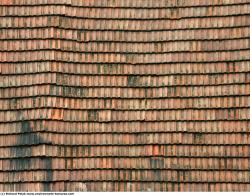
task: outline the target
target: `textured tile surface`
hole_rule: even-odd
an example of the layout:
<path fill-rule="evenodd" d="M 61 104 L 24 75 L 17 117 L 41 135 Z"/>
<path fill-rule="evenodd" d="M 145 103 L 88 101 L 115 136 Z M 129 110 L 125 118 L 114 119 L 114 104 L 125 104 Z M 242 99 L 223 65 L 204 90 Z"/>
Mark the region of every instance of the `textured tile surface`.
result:
<path fill-rule="evenodd" d="M 250 34 L 250 0 L 171 0 L 83 0 L 0 0 L 0 191 L 250 191 Z"/>

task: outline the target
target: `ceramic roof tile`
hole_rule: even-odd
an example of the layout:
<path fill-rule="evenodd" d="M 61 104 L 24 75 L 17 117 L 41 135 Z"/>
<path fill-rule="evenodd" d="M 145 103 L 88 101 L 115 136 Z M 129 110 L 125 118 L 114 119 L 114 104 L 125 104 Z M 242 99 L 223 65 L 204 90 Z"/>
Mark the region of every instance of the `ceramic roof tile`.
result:
<path fill-rule="evenodd" d="M 88 0 L 84 1 L 72 0 L 1 0 L 0 6 L 0 191 L 198 191 L 250 191 L 249 149 L 250 105 L 250 53 L 249 49 L 250 23 L 250 0 L 217 0 L 213 1 L 193 0 L 188 1 L 144 0 Z"/>

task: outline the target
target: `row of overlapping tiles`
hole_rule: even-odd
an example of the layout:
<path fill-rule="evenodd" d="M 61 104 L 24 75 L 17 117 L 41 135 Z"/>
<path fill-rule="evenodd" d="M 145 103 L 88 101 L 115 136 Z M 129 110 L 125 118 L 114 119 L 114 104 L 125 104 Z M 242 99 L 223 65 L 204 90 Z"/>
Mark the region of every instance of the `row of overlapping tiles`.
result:
<path fill-rule="evenodd" d="M 93 170 L 106 169 L 137 170 L 149 170 L 151 169 L 162 170 L 162 172 L 169 170 L 176 172 L 176 170 L 189 170 L 196 171 L 202 170 L 203 172 L 208 171 L 212 171 L 216 172 L 218 170 L 231 170 L 229 171 L 238 170 L 248 170 L 249 162 L 250 162 L 248 158 L 238 158 L 240 157 L 232 158 L 198 158 L 194 157 L 184 158 L 160 157 L 155 156 L 151 157 L 108 157 L 96 157 L 90 158 L 86 157 L 80 158 L 79 157 L 75 158 L 58 158 L 54 157 L 49 169 L 46 160 L 48 160 L 52 157 L 30 158 L 14 159 L 2 160 L 0 161 L 1 165 L 1 170 L 3 174 L 7 175 L 7 171 L 16 171 L 37 170 L 44 170 L 48 169 L 59 170 L 87 170 L 91 169 Z"/>
<path fill-rule="evenodd" d="M 23 39 L 34 39 L 32 40 L 41 39 L 58 39 L 75 41 L 82 42 L 126 42 L 130 43 L 149 42 L 166 42 L 179 41 L 198 40 L 217 41 L 245 38 L 249 37 L 250 33 L 250 27 L 246 26 L 239 27 L 235 26 L 228 28 L 210 28 L 204 29 L 200 28 L 194 29 L 166 29 L 163 31 L 119 31 L 101 30 L 97 29 L 94 31 L 87 29 L 66 29 L 55 27 L 48 27 L 44 28 L 1 28 L 0 40 Z"/>
<path fill-rule="evenodd" d="M 124 99 L 118 98 L 114 99 L 110 98 L 101 99 L 77 98 L 72 99 L 72 98 L 57 97 L 47 96 L 41 97 L 32 97 L 5 99 L 0 99 L 0 105 L 1 111 L 10 110 L 20 110 L 40 108 L 60 108 L 76 110 L 110 110 L 108 109 L 117 110 L 150 110 L 189 109 L 218 109 L 222 108 L 226 109 L 241 108 L 250 107 L 250 96 L 229 97 L 218 97 L 196 98 L 175 98 L 161 99 L 163 98 L 155 99 Z"/>
<path fill-rule="evenodd" d="M 203 75 L 176 75 L 154 76 L 146 75 L 148 76 L 141 76 L 131 75 L 125 76 L 107 75 L 109 76 L 97 75 L 93 76 L 87 75 L 79 75 L 60 73 L 39 73 L 33 74 L 12 75 L 7 75 L 0 76 L 0 88 L 12 87 L 33 86 L 39 84 L 53 84 L 69 86 L 79 87 L 145 87 L 149 88 L 156 87 L 162 87 L 185 86 L 215 86 L 219 85 L 240 84 L 246 84 L 250 83 L 250 72 L 243 73 L 231 73 Z"/>
<path fill-rule="evenodd" d="M 238 96 L 249 95 L 250 89 L 250 84 L 215 85 L 217 86 L 178 86 L 170 87 L 146 88 L 117 87 L 85 87 L 65 86 L 53 84 L 42 84 L 40 85 L 19 87 L 5 88 L 0 88 L 0 96 L 3 98 L 10 98 L 36 96 L 56 96 L 86 98 L 125 98 L 123 99 L 131 98 L 146 99 L 157 98 L 186 97 L 203 97 L 234 96 Z"/>
<path fill-rule="evenodd" d="M 250 136 L 249 132 L 239 133 L 202 133 L 174 133 L 170 132 L 166 133 L 91 133 L 87 134 L 79 133 L 66 134 L 58 133 L 53 133 L 44 131 L 39 133 L 35 132 L 29 133 L 25 133 L 26 130 L 23 130 L 22 134 L 16 135 L 2 135 L 0 138 L 0 146 L 6 147 L 9 146 L 36 145 L 45 143 L 57 145 L 119 145 L 135 145 L 158 144 L 177 144 L 190 145 L 196 143 L 196 144 L 213 145 L 245 145 L 249 144 L 250 140 Z"/>
<path fill-rule="evenodd" d="M 250 171 L 191 171 L 183 170 L 185 171 L 167 170 L 136 170 L 77 170 L 73 171 L 71 170 L 63 171 L 53 170 L 53 172 L 48 170 L 36 171 L 30 171 L 8 172 L 0 172 L 0 182 L 40 182 L 63 181 L 103 181 L 119 181 L 121 182 L 125 181 L 135 182 L 133 181 L 146 182 L 162 181 L 167 182 L 190 182 L 188 183 L 197 182 L 201 182 L 205 183 L 212 182 L 245 183 L 249 182 L 250 178 Z M 48 181 L 48 176 L 51 177 L 51 181 Z"/>
<path fill-rule="evenodd" d="M 188 1 L 178 0 L 169 1 L 163 0 L 136 0 L 138 1 L 130 0 L 121 0 L 117 1 L 103 0 L 87 0 L 83 1 L 75 0 L 22 0 L 18 1 L 14 0 L 3 0 L 0 5 L 33 5 L 69 5 L 74 6 L 95 7 L 116 7 L 123 8 L 121 7 L 128 8 L 130 7 L 139 8 L 143 7 L 151 9 L 153 8 L 172 7 L 180 7 L 205 6 L 226 5 L 235 5 L 247 3 L 250 2 L 247 0 L 229 0 L 225 1 L 217 0 L 212 1 L 206 0 L 192 0 Z"/>
<path fill-rule="evenodd" d="M 1 147 L 0 150 L 1 165 L 2 169 L 13 168 L 13 163 L 18 159 L 12 159 L 21 157 L 26 158 L 34 157 L 35 158 L 34 162 L 40 159 L 37 157 L 60 157 L 66 159 L 59 159 L 63 162 L 66 162 L 67 158 L 72 158 L 77 161 L 77 158 L 82 158 L 81 162 L 84 158 L 97 157 L 110 158 L 107 160 L 111 161 L 113 157 L 117 160 L 118 158 L 147 157 L 165 157 L 166 165 L 173 164 L 181 164 L 179 167 L 183 169 L 188 165 L 190 169 L 217 169 L 221 167 L 229 169 L 239 169 L 243 166 L 241 164 L 236 165 L 238 159 L 243 163 L 247 163 L 249 160 L 250 150 L 247 145 L 203 145 L 196 142 L 192 145 L 186 144 L 178 145 L 180 144 L 159 144 L 129 145 L 94 145 L 96 146 L 84 145 L 80 146 L 76 145 L 53 145 L 47 144 L 35 145 L 31 147 L 29 145 L 23 146 Z M 5 168 L 7 161 L 10 165 Z M 196 135 L 196 141 L 200 139 Z M 201 133 L 199 137 L 203 137 Z M 91 163 L 88 167 L 92 167 Z M 55 167 L 60 167 L 59 164 Z M 248 166 L 246 165 L 242 167 Z M 19 153 L 12 153 L 17 152 Z"/>
<path fill-rule="evenodd" d="M 228 120 L 250 120 L 250 108 L 224 109 L 197 109 L 175 110 L 155 110 L 151 111 L 145 110 L 141 111 L 121 110 L 103 109 L 105 110 L 92 110 L 86 111 L 85 109 L 81 110 L 69 109 L 51 109 L 45 108 L 43 109 L 35 109 L 12 111 L 0 111 L 0 122 L 11 122 L 27 120 L 44 119 L 48 119 L 68 121 L 91 121 L 105 122 L 116 121 L 180 121 L 205 121 Z"/>
<path fill-rule="evenodd" d="M 72 18 L 64 16 L 49 16 L 24 17 L 13 17 L 7 16 L 2 18 L 1 21 L 2 21 L 1 26 L 3 28 L 22 28 L 55 27 L 83 30 L 85 29 L 92 30 L 103 30 L 140 31 L 163 30 L 173 29 L 174 30 L 182 29 L 219 28 L 242 27 L 249 26 L 250 22 L 249 21 L 250 15 L 238 15 L 236 16 L 228 16 L 226 17 L 222 16 L 206 18 L 185 18 L 181 20 L 142 20 L 135 20 L 105 19 L 90 19 Z"/>
<path fill-rule="evenodd" d="M 48 183 L 40 182 L 16 183 L 12 182 L 10 183 L 0 184 L 0 189 L 6 192 L 15 191 L 30 191 L 32 192 L 37 191 L 41 192 L 45 190 L 68 191 L 102 191 L 144 191 L 142 192 L 149 191 L 214 191 L 247 191 L 250 189 L 250 185 L 246 183 L 212 183 L 214 182 L 206 183 L 201 183 L 197 182 L 193 183 L 168 182 L 108 182 L 70 182 L 54 182 Z"/>
<path fill-rule="evenodd" d="M 191 41 L 174 41 L 141 43 L 111 42 L 87 42 L 87 43 L 68 40 L 54 39 L 46 39 L 24 40 L 10 40 L 0 41 L 0 51 L 25 51 L 48 50 L 59 50 L 68 52 L 73 51 L 75 52 L 110 53 L 145 54 L 156 53 L 184 52 L 213 51 L 247 50 L 250 46 L 248 38 L 240 38 L 242 39 L 224 40 L 213 40 L 205 41 L 207 40 Z"/>
<path fill-rule="evenodd" d="M 146 64 L 169 63 L 177 63 L 200 62 L 221 62 L 242 61 L 249 60 L 249 56 L 250 50 L 228 51 L 224 51 L 220 52 L 216 51 L 210 52 L 194 52 L 196 53 L 188 52 L 171 53 L 161 54 L 152 53 L 148 54 L 138 54 L 112 53 L 99 53 L 89 52 L 85 53 L 58 51 L 50 50 L 46 50 L 36 51 L 25 52 L 27 51 L 11 52 L 2 52 L 0 59 L 1 62 L 20 62 L 53 61 L 65 62 L 82 63 L 100 63 L 135 64 Z"/>
<path fill-rule="evenodd" d="M 143 20 L 154 19 L 175 19 L 196 17 L 219 16 L 242 15 L 249 13 L 250 6 L 249 2 L 243 4 L 233 5 L 218 5 L 213 7 L 209 6 L 197 7 L 162 7 L 159 9 L 150 9 L 143 7 L 132 7 L 123 9 L 118 7 L 95 7 L 97 8 L 87 6 L 85 7 L 78 7 L 71 5 L 39 5 L 35 6 L 29 5 L 24 6 L 12 5 L 1 6 L 0 11 L 0 16 L 30 16 L 53 15 L 61 15 L 70 17 L 85 18 L 112 19 L 116 18 L 125 19 L 139 19 Z"/>
<path fill-rule="evenodd" d="M 99 75 L 112 76 L 121 75 L 142 76 L 146 75 L 159 76 L 167 76 L 180 78 L 191 77 L 189 76 L 178 76 L 181 75 L 189 75 L 197 77 L 204 77 L 206 78 L 213 77 L 209 75 L 211 74 L 218 78 L 225 77 L 229 74 L 246 73 L 250 72 L 250 61 L 227 62 L 191 63 L 173 63 L 146 64 L 135 65 L 131 64 L 111 64 L 105 63 L 95 64 L 73 63 L 48 61 L 46 62 L 31 62 L 5 63 L 0 63 L 0 67 L 1 79 L 8 78 L 4 75 L 17 75 L 40 73 L 46 73 L 50 72 L 57 73 L 65 73 L 66 78 L 67 73 L 75 76 L 88 75 L 86 76 Z"/>
<path fill-rule="evenodd" d="M 6 122 L 0 124 L 0 128 L 1 134 L 5 134 L 7 135 L 12 134 L 23 133 L 22 129 L 25 129 L 25 132 L 37 132 L 46 130 L 50 132 L 63 133 L 138 133 L 171 133 L 175 132 L 179 133 L 183 132 L 192 133 L 195 135 L 195 133 L 208 133 L 212 134 L 221 133 L 234 133 L 249 132 L 249 121 L 229 121 L 225 120 L 217 121 L 165 121 L 144 121 L 110 122 L 93 122 L 86 121 L 84 122 L 60 121 L 49 119 L 51 120 L 37 120 L 21 121 L 13 123 L 14 122 Z"/>

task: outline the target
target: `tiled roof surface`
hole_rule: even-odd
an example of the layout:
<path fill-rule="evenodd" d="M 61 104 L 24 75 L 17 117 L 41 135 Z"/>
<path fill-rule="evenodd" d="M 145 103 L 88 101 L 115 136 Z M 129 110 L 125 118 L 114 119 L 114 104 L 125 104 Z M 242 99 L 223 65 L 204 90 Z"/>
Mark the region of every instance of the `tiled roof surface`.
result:
<path fill-rule="evenodd" d="M 0 0 L 0 191 L 250 191 L 250 15 L 250 0 L 93 0 Z"/>

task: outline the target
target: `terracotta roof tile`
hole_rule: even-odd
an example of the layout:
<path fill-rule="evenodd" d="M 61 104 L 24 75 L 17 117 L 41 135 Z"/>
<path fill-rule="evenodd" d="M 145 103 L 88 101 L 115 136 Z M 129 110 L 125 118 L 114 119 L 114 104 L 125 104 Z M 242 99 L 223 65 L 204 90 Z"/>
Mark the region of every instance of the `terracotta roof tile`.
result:
<path fill-rule="evenodd" d="M 73 0 L 2 0 L 0 6 L 0 191 L 238 191 L 250 191 L 249 159 L 250 155 L 249 143 L 250 111 L 250 53 L 249 48 L 250 24 L 249 16 L 250 4 L 249 0 L 206 1 L 200 0 L 181 1 L 149 0 L 87 0 L 83 1 Z"/>

